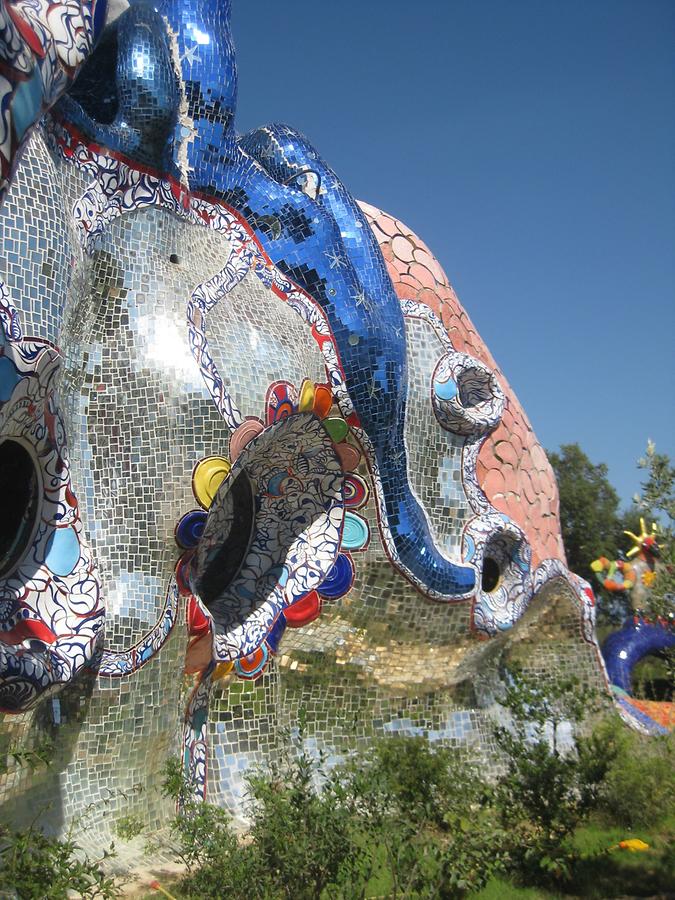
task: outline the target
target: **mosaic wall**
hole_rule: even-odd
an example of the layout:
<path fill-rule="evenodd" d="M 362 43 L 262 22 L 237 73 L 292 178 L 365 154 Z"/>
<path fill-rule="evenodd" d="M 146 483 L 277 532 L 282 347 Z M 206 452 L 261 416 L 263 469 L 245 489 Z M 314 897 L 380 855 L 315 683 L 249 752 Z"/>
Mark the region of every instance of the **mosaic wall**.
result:
<path fill-rule="evenodd" d="M 2 127 L 0 326 L 0 697 L 3 750 L 55 744 L 53 766 L 33 773 L 12 761 L 0 781 L 5 817 L 18 823 L 42 803 L 44 824 L 57 832 L 95 805 L 95 818 L 82 826 L 87 841 L 100 846 L 122 815 L 140 814 L 150 831 L 160 831 L 173 811 L 158 789 L 166 759 L 180 754 L 195 794 L 239 813 L 246 769 L 271 757 L 306 710 L 308 747 L 335 755 L 378 734 L 420 733 L 467 748 L 487 769 L 497 766 L 489 723 L 499 713 L 500 672 L 510 657 L 549 679 L 571 670 L 602 690 L 607 682 L 594 635 L 592 589 L 565 568 L 553 475 L 521 407 L 427 247 L 398 220 L 355 200 L 305 138 L 286 126 L 270 126 L 240 137 L 235 133 L 236 69 L 226 1 L 202 0 L 120 4 L 0 0 Z"/>

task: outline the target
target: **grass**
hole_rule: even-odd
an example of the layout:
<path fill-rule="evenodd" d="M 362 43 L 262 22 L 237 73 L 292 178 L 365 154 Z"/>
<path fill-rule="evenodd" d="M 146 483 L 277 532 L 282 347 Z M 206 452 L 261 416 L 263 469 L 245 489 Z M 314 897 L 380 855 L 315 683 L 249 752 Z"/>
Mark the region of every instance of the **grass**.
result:
<path fill-rule="evenodd" d="M 603 898 L 621 895 L 644 897 L 671 892 L 675 884 L 675 815 L 659 827 L 628 830 L 590 825 L 578 830 L 575 836 L 575 844 L 584 853 L 592 853 L 615 844 L 627 838 L 637 837 L 649 844 L 649 849 L 643 852 L 617 850 L 582 861 L 579 865 L 575 881 L 576 896 L 591 898 Z"/>
<path fill-rule="evenodd" d="M 543 898 L 553 897 L 554 895 L 542 892 L 538 889 L 518 887 L 510 882 L 500 878 L 493 878 L 481 892 L 471 895 L 471 900 L 539 900 Z"/>
<path fill-rule="evenodd" d="M 675 883 L 675 814 L 657 828 L 631 830 L 592 824 L 579 828 L 574 836 L 574 845 L 583 854 L 588 854 L 588 859 L 582 860 L 577 869 L 573 883 L 559 893 L 519 886 L 503 878 L 493 878 L 482 891 L 470 895 L 470 900 L 560 900 L 571 898 L 587 898 L 591 900 L 602 900 L 623 896 L 632 898 L 662 896 L 672 897 Z M 599 856 L 594 855 L 629 838 L 639 838 L 649 845 L 649 850 L 638 852 L 615 850 Z"/>

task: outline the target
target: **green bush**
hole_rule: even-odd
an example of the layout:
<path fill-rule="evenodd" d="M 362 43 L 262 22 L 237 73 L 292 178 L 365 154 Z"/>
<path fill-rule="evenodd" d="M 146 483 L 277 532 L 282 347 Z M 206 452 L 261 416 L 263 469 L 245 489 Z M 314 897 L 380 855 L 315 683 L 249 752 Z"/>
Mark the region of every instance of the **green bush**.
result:
<path fill-rule="evenodd" d="M 376 742 L 367 759 L 357 757 L 341 776 L 348 794 L 359 813 L 371 843 L 382 849 L 382 865 L 394 895 L 422 897 L 457 897 L 482 888 L 494 873 L 505 870 L 504 835 L 495 813 L 492 790 L 458 754 L 457 750 L 433 746 L 423 737 L 393 737 Z"/>
<path fill-rule="evenodd" d="M 251 827 L 243 839 L 233 832 L 229 815 L 216 807 L 191 802 L 184 788 L 178 762 L 168 768 L 166 789 L 184 805 L 174 827 L 187 872 L 180 897 L 206 899 L 248 893 L 265 900 L 363 897 L 458 898 L 481 890 L 492 879 L 509 875 L 521 884 L 569 889 L 575 878 L 611 864 L 607 852 L 614 838 L 595 849 L 581 847 L 574 835 L 598 811 L 621 822 L 638 823 L 640 814 L 652 821 L 655 808 L 665 813 L 673 800 L 673 740 L 646 743 L 613 720 L 606 720 L 587 734 L 579 727 L 594 705 L 592 696 L 571 679 L 545 685 L 513 669 L 503 702 L 511 715 L 511 723 L 494 729 L 506 768 L 496 784 L 489 784 L 454 750 L 432 746 L 425 738 L 394 737 L 373 743 L 366 753 L 355 754 L 331 772 L 305 751 L 301 726 L 299 742 L 286 741 L 276 763 L 249 776 L 248 805 Z M 574 734 L 563 730 L 564 722 L 576 726 Z M 647 779 L 639 761 L 650 771 Z"/>
<path fill-rule="evenodd" d="M 130 841 L 142 834 L 145 829 L 145 825 L 142 819 L 138 815 L 129 814 L 121 817 L 115 822 L 114 829 L 115 834 L 124 841 Z"/>
<path fill-rule="evenodd" d="M 261 898 L 364 897 L 374 893 L 405 897 L 459 897 L 483 887 L 494 873 L 505 870 L 505 836 L 495 813 L 492 790 L 449 749 L 434 748 L 423 738 L 394 738 L 374 743 L 367 756 L 357 755 L 332 772 L 325 772 L 322 759 L 314 759 L 301 749 L 282 753 L 279 761 L 249 777 L 248 813 L 252 824 L 244 840 L 236 838 L 226 812 L 209 805 L 190 802 L 174 762 L 167 768 L 166 790 L 184 805 L 173 826 L 188 873 L 180 888 L 184 897 L 213 898 L 245 891 Z"/>
<path fill-rule="evenodd" d="M 506 674 L 510 682 L 502 702 L 512 715 L 512 725 L 495 727 L 495 738 L 504 755 L 506 770 L 495 791 L 501 824 L 509 837 L 509 853 L 512 871 L 529 883 L 565 882 L 571 878 L 579 855 L 568 840 L 574 831 L 600 803 L 602 787 L 610 766 L 619 751 L 614 731 L 606 728 L 594 730 L 588 737 L 580 737 L 580 726 L 593 704 L 593 695 L 582 689 L 574 678 L 544 683 L 513 668 Z M 568 723 L 573 730 L 566 743 L 562 741 L 562 726 Z"/>
<path fill-rule="evenodd" d="M 247 893 L 260 898 L 295 898 L 309 900 L 323 896 L 359 896 L 369 876 L 367 848 L 346 793 L 336 774 L 325 774 L 320 759 L 317 763 L 302 749 L 295 755 L 288 751 L 265 771 L 252 774 L 249 778 L 248 810 L 251 823 L 246 839 L 240 841 L 232 829 L 229 815 L 218 807 L 186 801 L 184 789 L 176 784 L 175 765 L 169 767 L 166 789 L 183 801 L 183 809 L 173 825 L 180 846 L 180 856 L 189 871 L 180 888 L 185 897 L 206 898 Z"/>
<path fill-rule="evenodd" d="M 619 744 L 619 751 L 609 767 L 601 793 L 600 806 L 603 818 L 606 822 L 631 828 L 659 824 L 675 811 L 675 734 L 655 737 L 644 737 L 620 725 L 615 731 L 614 740 Z"/>
<path fill-rule="evenodd" d="M 121 896 L 114 880 L 104 873 L 99 863 L 89 860 L 70 837 L 60 840 L 46 836 L 35 827 L 22 831 L 13 831 L 2 828 L 0 832 L 0 895 L 27 900 L 65 900 L 69 891 L 77 892 L 84 900 L 96 898 L 113 898 Z"/>

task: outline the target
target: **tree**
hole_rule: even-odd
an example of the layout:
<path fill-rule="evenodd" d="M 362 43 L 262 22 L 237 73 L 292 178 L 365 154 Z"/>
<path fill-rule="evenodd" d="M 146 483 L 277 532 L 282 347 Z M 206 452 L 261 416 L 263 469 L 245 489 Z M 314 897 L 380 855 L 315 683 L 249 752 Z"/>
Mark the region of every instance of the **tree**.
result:
<path fill-rule="evenodd" d="M 559 486 L 561 531 L 570 569 L 590 581 L 599 597 L 599 614 L 605 622 L 618 622 L 631 612 L 628 594 L 607 592 L 594 578 L 589 563 L 603 555 L 612 561 L 632 548 L 632 541 L 624 532 L 640 533 L 640 518 L 658 522 L 661 565 L 650 591 L 650 601 L 645 613 L 653 618 L 672 616 L 675 593 L 675 470 L 668 455 L 657 453 L 654 444 L 649 440 L 645 456 L 638 461 L 638 466 L 646 471 L 646 479 L 642 484 L 642 492 L 628 510 L 620 512 L 618 495 L 608 480 L 606 464 L 593 464 L 577 443 L 561 445 L 559 452 L 547 453 Z"/>
<path fill-rule="evenodd" d="M 675 523 L 675 468 L 666 454 L 656 453 L 655 445 L 650 439 L 647 444 L 646 454 L 638 462 L 638 467 L 647 471 L 647 480 L 641 484 L 642 494 L 636 498 L 639 508 L 661 518 L 661 527 L 664 534 L 672 542 Z"/>
<path fill-rule="evenodd" d="M 645 456 L 638 460 L 638 467 L 646 471 L 647 477 L 641 485 L 642 493 L 635 498 L 637 507 L 648 520 L 657 523 L 657 538 L 659 549 L 659 558 L 654 580 L 648 593 L 644 612 L 650 618 L 667 622 L 671 628 L 675 627 L 675 468 L 667 455 L 657 453 L 654 443 L 648 440 Z M 675 690 L 675 648 L 671 647 L 659 654 L 665 669 L 665 678 L 670 698 Z"/>
<path fill-rule="evenodd" d="M 657 539 L 660 551 L 659 558 L 661 563 L 657 568 L 656 576 L 650 590 L 648 607 L 645 611 L 652 617 L 671 618 L 675 612 L 675 468 L 667 455 L 657 453 L 653 441 L 648 442 L 645 456 L 638 461 L 638 466 L 646 471 L 648 477 L 642 484 L 642 493 L 636 499 L 638 508 L 644 516 L 657 523 Z"/>
<path fill-rule="evenodd" d="M 619 539 L 625 526 L 625 517 L 619 515 L 619 497 L 607 478 L 607 466 L 603 463 L 595 465 L 576 443 L 561 445 L 559 452 L 549 452 L 548 457 L 557 479 L 560 499 L 560 517 L 562 536 L 570 569 L 590 581 L 594 578 L 589 564 L 602 555 L 614 560 L 623 542 Z"/>

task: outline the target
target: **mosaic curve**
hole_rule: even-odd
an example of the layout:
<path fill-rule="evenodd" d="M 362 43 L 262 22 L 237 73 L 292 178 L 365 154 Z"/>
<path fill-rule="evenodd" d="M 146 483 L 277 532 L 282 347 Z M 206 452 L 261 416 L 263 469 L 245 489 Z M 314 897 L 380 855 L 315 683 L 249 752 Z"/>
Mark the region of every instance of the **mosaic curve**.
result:
<path fill-rule="evenodd" d="M 8 187 L 15 165 L 34 125 L 73 82 L 81 66 L 89 55 L 102 31 L 107 11 L 107 0 L 57 0 L 51 3 L 40 0 L 14 0 L 0 4 L 0 61 L 3 67 L 0 82 L 0 204 Z"/>
<path fill-rule="evenodd" d="M 379 241 L 392 281 L 399 296 L 425 305 L 441 318 L 454 348 L 482 362 L 497 378 L 508 400 L 502 417 L 481 448 L 477 461 L 477 477 L 481 488 L 497 510 L 505 514 L 528 535 L 535 567 L 544 559 L 553 558 L 565 561 L 560 529 L 557 485 L 544 451 L 538 442 L 531 425 L 517 398 L 454 292 L 444 271 L 425 243 L 399 220 L 363 202 L 362 207 Z"/>
<path fill-rule="evenodd" d="M 99 105 L 107 98 L 88 99 L 87 87 L 94 75 L 85 68 L 76 91 L 61 103 L 60 113 L 93 141 L 190 186 L 190 190 L 223 202 L 242 215 L 277 268 L 315 300 L 329 323 L 353 411 L 368 437 L 377 465 L 381 492 L 394 552 L 392 561 L 430 596 L 449 599 L 470 595 L 475 583 L 475 569 L 444 557 L 431 538 L 428 521 L 409 484 L 403 429 L 406 408 L 405 339 L 400 308 L 376 242 L 359 208 L 332 171 L 300 134 L 284 126 L 264 128 L 238 139 L 235 132 L 236 68 L 229 27 L 230 3 L 198 2 L 164 2 L 157 9 L 138 3 L 116 21 L 118 108 L 114 120 L 108 124 Z M 142 90 L 152 91 L 154 117 L 141 113 L 136 98 Z M 175 90 L 174 57 L 177 53 L 185 94 L 182 99 Z M 211 33 L 213 39 L 198 45 L 194 35 Z M 177 38 L 174 47 L 166 33 L 165 20 Z M 144 65 L 132 64 L 142 44 Z M 179 126 L 179 112 L 189 124 Z M 142 139 L 151 132 L 155 141 Z"/>
<path fill-rule="evenodd" d="M 72 487 L 65 430 L 55 390 L 62 361 L 58 350 L 48 342 L 23 336 L 19 315 L 4 286 L 0 282 L 0 424 L 3 482 L 9 495 L 4 497 L 8 517 L 18 509 L 23 515 L 4 523 L 5 528 L 15 528 L 15 537 L 9 545 L 4 539 L 0 570 L 0 711 L 15 712 L 31 706 L 43 694 L 52 692 L 71 681 L 93 658 L 98 634 L 105 620 L 98 574 L 85 538 L 77 500 Z"/>

